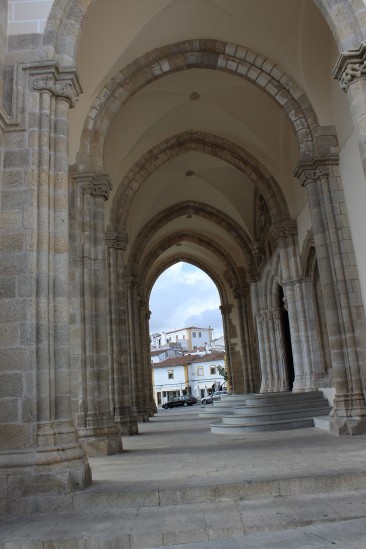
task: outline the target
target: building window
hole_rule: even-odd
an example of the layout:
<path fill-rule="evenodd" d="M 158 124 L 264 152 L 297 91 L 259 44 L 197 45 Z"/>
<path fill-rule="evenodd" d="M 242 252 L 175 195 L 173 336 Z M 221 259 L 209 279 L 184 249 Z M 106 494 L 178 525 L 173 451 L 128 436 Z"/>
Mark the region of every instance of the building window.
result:
<path fill-rule="evenodd" d="M 199 332 L 198 335 L 199 338 L 203 337 L 202 336 L 201 332 Z"/>
<path fill-rule="evenodd" d="M 204 371 L 202 366 L 198 366 L 197 369 L 197 374 L 198 376 L 202 376 L 204 375 Z"/>
<path fill-rule="evenodd" d="M 168 370 L 168 379 L 174 379 L 174 371 L 172 370 Z"/>
<path fill-rule="evenodd" d="M 212 375 L 216 375 L 216 366 L 210 366 L 210 374 Z"/>
<path fill-rule="evenodd" d="M 192 338 L 193 336 L 195 339 L 196 335 L 196 332 L 193 332 L 192 334 Z"/>

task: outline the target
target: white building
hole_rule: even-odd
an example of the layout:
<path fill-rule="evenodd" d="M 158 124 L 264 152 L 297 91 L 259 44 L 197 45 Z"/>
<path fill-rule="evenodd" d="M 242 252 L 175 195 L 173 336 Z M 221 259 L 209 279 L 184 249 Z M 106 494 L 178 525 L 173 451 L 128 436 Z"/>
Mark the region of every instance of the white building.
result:
<path fill-rule="evenodd" d="M 207 328 L 201 328 L 193 326 L 162 333 L 161 338 L 161 345 L 167 344 L 171 347 L 178 347 L 187 350 L 196 350 L 200 348 L 206 349 L 210 347 L 212 339 L 213 330 L 211 327 Z"/>
<path fill-rule="evenodd" d="M 158 407 L 163 403 L 177 395 L 190 394 L 199 398 L 203 397 L 220 388 L 224 383 L 224 379 L 219 373 L 218 366 L 225 366 L 224 352 L 216 352 L 202 356 L 195 354 L 174 358 L 170 358 L 161 362 L 152 363 L 153 392 L 155 401 Z"/>

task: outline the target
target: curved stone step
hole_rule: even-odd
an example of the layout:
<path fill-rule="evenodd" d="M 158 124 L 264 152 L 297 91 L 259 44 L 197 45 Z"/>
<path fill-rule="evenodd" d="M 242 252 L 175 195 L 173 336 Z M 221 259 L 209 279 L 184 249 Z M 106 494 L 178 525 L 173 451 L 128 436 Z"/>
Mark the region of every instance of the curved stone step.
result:
<path fill-rule="evenodd" d="M 259 413 L 254 415 L 249 414 L 233 415 L 227 415 L 222 417 L 222 424 L 241 424 L 258 423 L 278 421 L 295 419 L 308 418 L 309 414 L 313 416 L 324 416 L 328 415 L 332 408 L 328 405 L 323 407 L 292 410 L 284 410 L 276 412 Z"/>
<path fill-rule="evenodd" d="M 314 421 L 312 417 L 287 420 L 267 422 L 251 424 L 238 424 L 226 425 L 222 423 L 218 424 L 211 424 L 211 432 L 215 434 L 238 434 L 252 432 L 277 431 L 314 427 Z"/>
<path fill-rule="evenodd" d="M 322 406 L 327 407 L 329 406 L 327 399 L 324 398 L 320 399 L 304 401 L 302 400 L 296 401 L 291 400 L 287 402 L 281 402 L 269 404 L 254 404 L 242 406 L 238 406 L 233 409 L 233 413 L 241 415 L 244 414 L 254 414 L 276 412 L 282 410 L 292 410 L 317 408 Z"/>
<path fill-rule="evenodd" d="M 312 391 L 310 392 L 304 392 L 300 393 L 288 392 L 250 394 L 246 395 L 246 405 L 272 404 L 276 403 L 284 403 L 294 401 L 298 402 L 302 401 L 315 400 L 323 400 L 325 395 L 320 391 Z"/>

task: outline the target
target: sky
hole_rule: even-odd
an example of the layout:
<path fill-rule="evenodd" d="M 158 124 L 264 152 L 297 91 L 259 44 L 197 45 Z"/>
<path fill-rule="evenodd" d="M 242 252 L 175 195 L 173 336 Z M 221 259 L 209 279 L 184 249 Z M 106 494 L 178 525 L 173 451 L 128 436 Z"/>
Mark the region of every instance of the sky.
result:
<path fill-rule="evenodd" d="M 219 294 L 215 285 L 208 275 L 196 267 L 187 263 L 179 262 L 166 270 L 157 280 L 151 292 L 149 307 L 151 312 L 150 323 L 150 333 L 163 332 L 194 326 L 205 328 L 210 326 L 214 329 L 213 336 L 214 340 L 223 334 L 221 311 L 219 310 L 220 302 Z"/>

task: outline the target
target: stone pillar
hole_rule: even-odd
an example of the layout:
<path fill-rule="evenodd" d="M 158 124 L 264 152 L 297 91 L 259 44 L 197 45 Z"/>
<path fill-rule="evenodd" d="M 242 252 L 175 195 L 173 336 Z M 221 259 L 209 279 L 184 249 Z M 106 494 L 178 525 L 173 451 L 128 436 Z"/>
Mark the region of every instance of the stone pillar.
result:
<path fill-rule="evenodd" d="M 222 315 L 224 336 L 225 345 L 226 365 L 228 376 L 227 384 L 228 386 L 228 391 L 235 393 L 235 379 L 233 370 L 232 366 L 231 351 L 231 341 L 229 336 L 230 332 L 230 316 L 234 306 L 226 304 L 228 305 L 221 305 L 220 310 Z"/>
<path fill-rule="evenodd" d="M 110 355 L 111 364 L 110 371 L 110 387 L 111 407 L 117 427 L 122 435 L 133 435 L 138 433 L 138 428 L 136 420 L 133 416 L 131 405 L 131 399 L 130 376 L 128 367 L 126 337 L 127 327 L 126 317 L 125 286 L 121 278 L 123 271 L 123 253 L 127 246 L 127 235 L 109 234 L 106 237 L 107 251 L 108 283 L 109 327 Z"/>
<path fill-rule="evenodd" d="M 354 127 L 357 135 L 363 168 L 366 178 L 366 122 L 364 114 L 365 112 L 366 90 L 366 42 L 362 42 L 358 50 L 351 50 L 340 54 L 336 65 L 333 71 L 333 78 L 338 79 L 342 89 L 347 93 Z"/>
<path fill-rule="evenodd" d="M 1 505 L 3 512 L 33 510 L 28 496 L 62 495 L 84 487 L 91 481 L 90 469 L 72 418 L 71 398 L 68 290 L 69 280 L 68 159 L 68 121 L 69 109 L 81 89 L 75 69 L 62 70 L 56 65 L 24 66 L 22 74 L 26 101 L 23 106 L 25 131 L 13 132 L 5 135 L 1 206 L 7 225 L 0 224 L 2 252 L 0 271 L 1 302 L 0 407 L 1 434 L 0 439 L 0 499 L 8 498 L 9 505 Z M 15 146 L 14 138 L 22 140 L 23 147 Z"/>
<path fill-rule="evenodd" d="M 150 312 L 148 309 L 147 302 L 144 298 L 140 298 L 139 302 L 140 308 L 140 318 L 142 338 L 141 339 L 142 356 L 143 366 L 143 378 L 145 381 L 144 385 L 145 397 L 145 406 L 147 407 L 150 417 L 153 417 L 157 410 L 156 404 L 154 398 L 153 391 L 152 370 L 149 350 L 150 346 L 149 326 Z"/>
<path fill-rule="evenodd" d="M 267 350 L 269 339 L 267 333 L 266 314 L 261 311 L 257 311 L 255 315 L 257 327 L 258 340 L 261 375 L 261 380 L 260 393 L 266 393 L 272 391 L 272 374 L 270 369 L 268 349 Z"/>
<path fill-rule="evenodd" d="M 332 157 L 315 159 L 311 162 L 303 162 L 298 165 L 295 173 L 307 190 L 312 222 L 312 227 L 318 262 L 330 348 L 336 393 L 332 414 L 337 420 L 332 422 L 332 429 L 341 434 L 358 432 L 365 429 L 366 422 L 363 418 L 366 414 L 364 391 L 365 383 L 363 370 L 365 362 L 365 319 L 354 251 L 342 184 L 339 174 L 337 158 Z"/>
<path fill-rule="evenodd" d="M 131 278 L 126 281 L 126 294 L 127 316 L 128 327 L 127 331 L 128 335 L 128 352 L 131 387 L 131 399 L 132 411 L 134 416 L 138 422 L 147 422 L 149 419 L 149 410 L 145 398 L 145 392 L 144 385 L 147 381 L 144 377 L 143 363 L 141 345 L 141 329 L 139 305 L 139 285 L 135 279 Z"/>
<path fill-rule="evenodd" d="M 237 302 L 239 321 L 239 325 L 243 373 L 244 393 L 252 393 L 258 390 L 258 360 L 256 350 L 255 334 L 254 333 L 251 307 L 250 302 L 250 291 L 249 284 L 234 289 L 234 297 Z"/>
<path fill-rule="evenodd" d="M 293 387 L 293 392 L 310 391 L 315 390 L 313 365 L 309 317 L 309 307 L 313 307 L 307 301 L 306 283 L 302 273 L 297 237 L 297 228 L 295 223 L 291 222 L 285 224 L 272 227 L 272 235 L 273 241 L 277 243 L 279 247 L 281 261 L 282 283 L 286 308 L 289 316 L 289 320 L 291 335 L 291 344 L 295 376 Z"/>
<path fill-rule="evenodd" d="M 70 271 L 71 312 L 70 317 L 72 352 L 72 370 L 76 391 L 72 400 L 80 439 L 85 446 L 89 455 L 107 455 L 122 452 L 122 441 L 110 410 L 109 379 L 109 366 L 110 362 L 108 349 L 106 277 L 106 259 L 104 217 L 104 203 L 108 198 L 111 187 L 109 179 L 106 175 L 83 174 L 72 174 L 70 180 L 70 225 L 71 259 L 72 263 Z"/>

